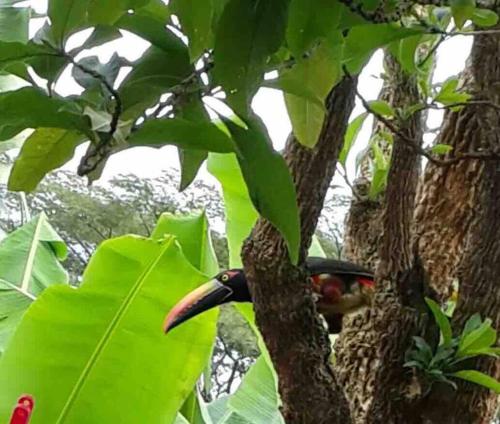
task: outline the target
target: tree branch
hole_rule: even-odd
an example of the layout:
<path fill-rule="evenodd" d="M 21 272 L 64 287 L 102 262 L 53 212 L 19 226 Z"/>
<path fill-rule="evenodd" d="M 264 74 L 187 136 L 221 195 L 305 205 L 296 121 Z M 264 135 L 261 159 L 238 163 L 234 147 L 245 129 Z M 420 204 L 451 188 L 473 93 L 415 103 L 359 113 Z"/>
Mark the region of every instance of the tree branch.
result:
<path fill-rule="evenodd" d="M 284 241 L 278 231 L 267 221 L 260 219 L 256 225 L 249 240 L 245 243 L 242 256 L 252 293 L 257 322 L 262 333 L 279 377 L 279 387 L 283 404 L 283 414 L 287 423 L 350 423 L 350 416 L 342 390 L 337 383 L 330 364 L 330 345 L 329 340 L 317 313 L 309 284 L 304 270 L 291 265 Z M 284 155 L 295 183 L 301 221 L 301 237 L 300 261 L 303 263 L 315 229 L 331 179 L 335 171 L 337 159 L 342 145 L 350 113 L 354 105 L 354 79 L 344 79 L 331 92 L 327 101 L 327 114 L 319 140 L 313 150 L 302 146 L 291 135 L 285 148 Z"/>

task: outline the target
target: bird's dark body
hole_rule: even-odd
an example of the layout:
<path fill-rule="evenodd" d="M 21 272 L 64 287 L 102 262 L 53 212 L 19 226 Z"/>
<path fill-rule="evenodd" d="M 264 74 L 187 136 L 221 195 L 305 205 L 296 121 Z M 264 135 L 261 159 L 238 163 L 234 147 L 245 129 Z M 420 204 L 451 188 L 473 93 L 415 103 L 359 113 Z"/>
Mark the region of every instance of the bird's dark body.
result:
<path fill-rule="evenodd" d="M 327 258 L 315 257 L 308 257 L 306 260 L 306 267 L 310 274 L 311 275 L 316 275 L 326 273 L 338 275 L 349 275 L 369 278 L 373 278 L 374 274 L 369 270 L 356 264 L 350 262 Z"/>

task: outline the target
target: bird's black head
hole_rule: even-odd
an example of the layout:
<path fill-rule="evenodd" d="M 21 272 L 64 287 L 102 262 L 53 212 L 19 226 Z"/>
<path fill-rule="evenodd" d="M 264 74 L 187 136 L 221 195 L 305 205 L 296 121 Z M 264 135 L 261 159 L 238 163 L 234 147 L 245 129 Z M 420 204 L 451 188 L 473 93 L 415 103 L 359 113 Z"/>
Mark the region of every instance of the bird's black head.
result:
<path fill-rule="evenodd" d="M 165 321 L 164 328 L 165 333 L 184 322 L 197 315 L 216 306 L 233 301 L 240 302 L 250 302 L 251 298 L 245 276 L 242 269 L 231 269 L 220 273 L 211 280 L 188 294 L 173 307 L 167 316 Z"/>
<path fill-rule="evenodd" d="M 232 301 L 241 302 L 250 302 L 251 298 L 246 278 L 243 269 L 232 269 L 230 270 L 224 271 L 218 274 L 215 278 L 226 287 L 232 290 L 232 293 L 227 299 L 224 303 Z"/>

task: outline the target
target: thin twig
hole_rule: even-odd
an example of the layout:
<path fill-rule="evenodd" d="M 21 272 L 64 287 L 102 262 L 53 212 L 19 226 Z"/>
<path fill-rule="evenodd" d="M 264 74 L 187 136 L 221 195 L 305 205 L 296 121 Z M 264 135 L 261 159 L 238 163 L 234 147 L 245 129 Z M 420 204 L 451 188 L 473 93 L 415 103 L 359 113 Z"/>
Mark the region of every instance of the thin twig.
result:
<path fill-rule="evenodd" d="M 452 109 L 456 107 L 462 107 L 478 105 L 482 106 L 486 106 L 494 109 L 500 112 L 500 105 L 499 105 L 487 100 L 472 99 L 465 102 L 460 102 L 452 103 L 445 105 L 439 105 L 435 103 L 427 103 L 423 109 L 444 110 L 448 109 Z"/>
<path fill-rule="evenodd" d="M 447 166 L 455 164 L 463 160 L 475 159 L 486 160 L 500 160 L 500 154 L 497 152 L 489 150 L 479 151 L 472 151 L 464 153 L 460 153 L 445 159 L 441 159 L 432 154 L 430 150 L 422 148 L 418 141 L 408 136 L 395 125 L 393 120 L 388 119 L 373 110 L 366 99 L 361 95 L 356 85 L 355 93 L 366 110 L 373 115 L 391 131 L 407 144 L 415 153 L 424 157 L 434 164 L 440 166 Z M 352 77 L 344 65 L 344 73 L 346 77 L 352 79 Z"/>
<path fill-rule="evenodd" d="M 347 186 L 351 189 L 352 193 L 357 200 L 361 202 L 361 201 L 366 200 L 359 193 L 358 191 L 351 182 L 343 168 L 344 167 L 338 166 L 337 165 L 337 169 L 339 173 L 339 174 L 344 180 Z"/>
<path fill-rule="evenodd" d="M 433 57 L 439 47 L 447 38 L 447 36 L 443 34 L 441 34 L 439 39 L 432 47 L 427 54 L 422 60 L 417 63 L 417 67 L 421 67 L 426 64 L 427 61 L 432 57 Z"/>

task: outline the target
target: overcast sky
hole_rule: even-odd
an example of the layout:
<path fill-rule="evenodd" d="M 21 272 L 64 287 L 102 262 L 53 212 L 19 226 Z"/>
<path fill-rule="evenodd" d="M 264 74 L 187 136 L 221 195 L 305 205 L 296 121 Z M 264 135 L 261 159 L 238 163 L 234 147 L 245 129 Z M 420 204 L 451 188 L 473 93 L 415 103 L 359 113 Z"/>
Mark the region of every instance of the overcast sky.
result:
<path fill-rule="evenodd" d="M 153 177 L 166 167 L 179 167 L 176 150 L 172 147 L 165 147 L 159 150 L 145 147 L 132 149 L 116 154 L 109 159 L 102 178 L 105 180 L 117 174 L 130 172 L 145 177 Z M 254 110 L 261 116 L 267 126 L 275 148 L 282 149 L 291 128 L 281 91 L 264 88 L 259 91 L 255 97 L 253 103 Z M 438 50 L 438 60 L 433 82 L 438 83 L 460 72 L 463 68 L 471 47 L 472 37 L 458 36 L 442 44 Z M 83 52 L 79 57 L 97 54 L 103 62 L 107 61 L 114 51 L 130 60 L 136 60 L 150 44 L 132 34 L 123 31 L 124 37 L 106 44 L 98 48 Z M 383 82 L 379 77 L 382 70 L 382 53 L 378 50 L 365 68 L 359 80 L 359 89 L 363 96 L 368 100 L 376 98 Z M 348 163 L 348 173 L 352 179 L 354 176 L 354 160 L 356 153 L 362 149 L 368 141 L 372 124 L 370 120 L 366 120 L 362 131 Z M 82 89 L 69 77 L 71 69 L 67 69 L 56 89 L 59 93 L 64 95 L 81 93 Z M 77 45 L 90 34 L 90 30 L 72 36 L 68 43 L 68 48 Z M 431 111 L 429 119 L 429 127 L 438 127 L 442 117 L 442 111 Z M 65 168 L 75 169 L 84 150 L 83 146 L 77 150 L 77 155 Z M 30 4 L 38 11 L 45 11 L 47 0 L 31 0 Z M 358 100 L 352 118 L 362 113 L 363 109 Z M 30 29 L 33 34 L 43 23 L 41 19 L 36 21 Z M 210 178 L 204 168 L 200 173 L 199 178 Z M 342 180 L 337 183 L 342 184 Z"/>

